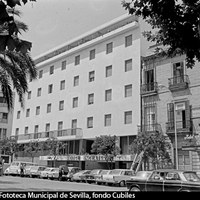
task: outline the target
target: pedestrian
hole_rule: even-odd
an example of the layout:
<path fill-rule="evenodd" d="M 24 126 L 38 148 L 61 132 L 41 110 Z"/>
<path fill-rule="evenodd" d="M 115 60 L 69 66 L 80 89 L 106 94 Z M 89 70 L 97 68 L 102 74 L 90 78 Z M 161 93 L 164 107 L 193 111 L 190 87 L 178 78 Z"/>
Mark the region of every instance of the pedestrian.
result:
<path fill-rule="evenodd" d="M 24 174 L 24 166 L 21 162 L 20 169 L 20 176 L 22 177 Z"/>
<path fill-rule="evenodd" d="M 4 175 L 3 174 L 3 169 L 4 159 L 3 161 L 2 157 L 0 157 L 0 176 Z"/>

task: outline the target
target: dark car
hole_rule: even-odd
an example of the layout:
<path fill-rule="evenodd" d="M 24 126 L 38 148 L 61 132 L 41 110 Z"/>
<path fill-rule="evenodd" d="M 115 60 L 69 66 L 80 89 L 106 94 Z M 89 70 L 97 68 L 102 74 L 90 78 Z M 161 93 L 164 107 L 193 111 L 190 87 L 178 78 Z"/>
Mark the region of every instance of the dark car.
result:
<path fill-rule="evenodd" d="M 154 170 L 148 179 L 142 180 L 144 179 L 136 179 L 128 180 L 126 181 L 126 185 L 130 192 L 131 191 L 161 191 L 165 192 L 170 191 L 170 192 L 177 191 L 183 191 L 187 192 L 194 191 L 199 191 L 200 193 L 200 179 L 195 171 L 187 171 L 168 169 L 170 170 L 164 169 L 162 170 Z"/>

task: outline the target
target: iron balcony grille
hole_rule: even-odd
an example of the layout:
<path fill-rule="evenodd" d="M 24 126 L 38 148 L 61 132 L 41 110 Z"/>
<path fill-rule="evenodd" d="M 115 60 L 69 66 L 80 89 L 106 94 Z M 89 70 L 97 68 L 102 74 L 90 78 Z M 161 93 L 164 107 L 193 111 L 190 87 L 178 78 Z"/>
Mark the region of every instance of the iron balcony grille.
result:
<path fill-rule="evenodd" d="M 191 120 L 185 120 L 183 121 L 177 121 L 176 124 L 176 128 L 178 132 L 191 132 L 192 130 L 192 125 Z M 166 131 L 169 132 L 175 132 L 175 125 L 174 121 L 170 121 L 172 122 L 167 122 L 166 125 Z"/>
<path fill-rule="evenodd" d="M 138 133 L 141 133 L 144 132 L 142 133 L 147 132 L 157 132 L 155 131 L 161 132 L 161 125 L 157 123 L 153 124 L 150 124 L 146 125 L 138 126 Z"/>
<path fill-rule="evenodd" d="M 11 136 L 14 140 L 14 138 L 18 140 L 29 140 L 43 138 L 49 138 L 54 137 L 56 138 L 68 136 L 75 136 L 73 135 L 80 137 L 82 137 L 83 133 L 83 132 L 81 128 L 75 128 L 73 129 L 69 129 L 59 130 L 43 132 L 34 133 L 26 134 L 20 134 L 16 136 Z"/>
<path fill-rule="evenodd" d="M 141 85 L 141 93 L 142 95 L 152 93 L 157 93 L 158 89 L 158 85 L 157 82 L 151 82 L 153 83 L 149 83 Z"/>
<path fill-rule="evenodd" d="M 188 75 L 184 75 L 180 76 L 176 76 L 172 78 L 167 79 L 169 80 L 169 89 L 171 90 L 186 89 L 188 87 L 189 81 Z"/>

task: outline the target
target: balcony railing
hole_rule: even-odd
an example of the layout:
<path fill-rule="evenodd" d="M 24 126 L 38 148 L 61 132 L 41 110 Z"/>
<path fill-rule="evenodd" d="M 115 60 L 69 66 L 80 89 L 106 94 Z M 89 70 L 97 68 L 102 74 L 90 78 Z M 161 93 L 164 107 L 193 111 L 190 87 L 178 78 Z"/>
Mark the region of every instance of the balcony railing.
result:
<path fill-rule="evenodd" d="M 8 119 L 0 118 L 0 123 L 8 123 Z"/>
<path fill-rule="evenodd" d="M 161 132 L 162 129 L 160 124 L 156 123 L 154 124 L 150 124 L 146 125 L 138 126 L 138 134 L 141 133 L 150 132 L 148 133 L 159 131 L 157 132 Z"/>
<path fill-rule="evenodd" d="M 185 133 L 183 132 L 187 133 L 192 132 L 192 121 L 190 120 L 186 120 L 182 121 L 177 121 L 176 124 L 176 128 L 177 132 L 181 132 Z M 167 122 L 166 125 L 166 132 L 169 133 L 174 133 L 175 131 L 175 125 L 174 121 L 170 122 Z"/>
<path fill-rule="evenodd" d="M 141 85 L 141 95 L 145 95 L 154 94 L 158 92 L 158 86 L 157 82 L 151 82 L 153 83 L 149 83 Z"/>
<path fill-rule="evenodd" d="M 62 137 L 68 136 L 72 136 L 81 137 L 83 136 L 83 132 L 81 128 L 73 128 L 75 129 L 70 129 L 58 130 L 54 131 L 42 132 L 26 134 L 20 134 L 16 136 L 11 136 L 14 140 L 14 138 L 18 140 L 18 141 L 23 140 L 28 140 L 41 139 L 39 138 L 43 139 L 47 139 L 53 137 L 58 138 L 58 139 Z"/>
<path fill-rule="evenodd" d="M 171 78 L 169 78 L 169 89 L 172 91 L 180 90 L 182 89 L 186 89 L 188 88 L 189 80 L 188 75 L 181 75 L 183 76 L 178 76 Z"/>

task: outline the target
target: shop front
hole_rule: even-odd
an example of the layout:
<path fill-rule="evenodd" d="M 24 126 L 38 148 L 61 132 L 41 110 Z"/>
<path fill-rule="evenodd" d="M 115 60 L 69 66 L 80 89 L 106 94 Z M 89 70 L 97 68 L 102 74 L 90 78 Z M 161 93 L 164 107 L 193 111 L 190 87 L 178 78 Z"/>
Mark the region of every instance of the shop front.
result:
<path fill-rule="evenodd" d="M 46 156 L 40 156 L 39 160 L 47 161 L 47 165 L 49 166 L 53 166 L 57 167 L 61 165 L 63 165 L 79 167 L 82 169 L 108 169 L 108 162 L 106 161 L 106 157 L 103 155 L 94 155 L 87 154 L 83 155 L 68 155 L 50 156 L 52 155 Z M 115 156 L 112 163 L 113 163 L 112 168 L 123 168 L 128 169 L 130 168 L 134 158 L 134 155 L 119 155 Z"/>

